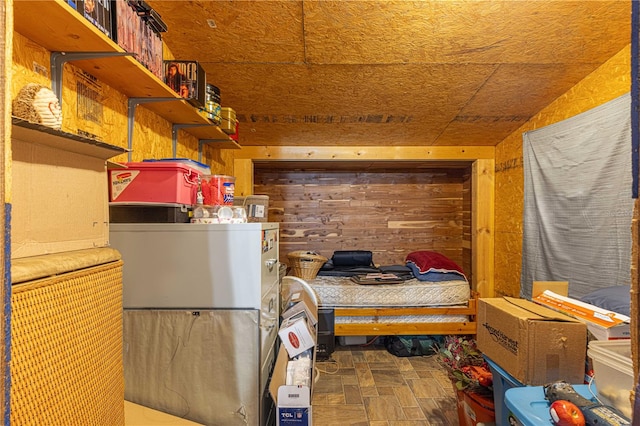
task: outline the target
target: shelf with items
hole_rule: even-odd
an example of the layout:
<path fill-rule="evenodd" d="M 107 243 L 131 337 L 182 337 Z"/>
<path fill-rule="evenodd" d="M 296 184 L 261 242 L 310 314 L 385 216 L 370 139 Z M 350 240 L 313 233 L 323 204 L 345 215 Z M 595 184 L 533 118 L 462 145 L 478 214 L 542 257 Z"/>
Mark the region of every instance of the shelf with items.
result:
<path fill-rule="evenodd" d="M 146 103 L 144 107 L 172 123 L 197 124 L 202 125 L 185 130 L 199 139 L 212 139 L 231 140 L 227 135 L 187 101 L 183 99 L 156 76 L 88 21 L 63 0 L 37 1 L 23 0 L 14 2 L 14 30 L 48 50 L 52 52 L 52 76 L 56 72 L 56 61 L 66 62 L 73 60 L 74 64 L 130 98 L 154 98 L 162 101 Z M 61 79 L 61 75 L 56 75 L 55 79 Z M 40 19 L 44 15 L 48 19 Z"/>

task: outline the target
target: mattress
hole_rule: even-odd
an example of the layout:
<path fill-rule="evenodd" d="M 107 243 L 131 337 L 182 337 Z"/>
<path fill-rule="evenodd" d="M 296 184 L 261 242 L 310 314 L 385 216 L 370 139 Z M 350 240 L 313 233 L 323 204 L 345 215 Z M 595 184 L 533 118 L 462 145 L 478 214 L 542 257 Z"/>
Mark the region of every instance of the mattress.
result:
<path fill-rule="evenodd" d="M 336 316 L 334 320 L 334 324 L 383 324 L 387 323 L 400 324 L 427 323 L 438 323 L 461 322 L 468 321 L 469 317 L 466 315 L 405 315 L 403 316 Z"/>
<path fill-rule="evenodd" d="M 470 297 L 470 287 L 468 281 L 458 279 L 449 281 L 433 282 L 428 282 L 412 279 L 399 284 L 387 284 L 365 285 L 355 283 L 348 277 L 319 276 L 307 282 L 317 294 L 320 307 L 381 307 L 416 306 L 421 307 L 466 305 Z"/>

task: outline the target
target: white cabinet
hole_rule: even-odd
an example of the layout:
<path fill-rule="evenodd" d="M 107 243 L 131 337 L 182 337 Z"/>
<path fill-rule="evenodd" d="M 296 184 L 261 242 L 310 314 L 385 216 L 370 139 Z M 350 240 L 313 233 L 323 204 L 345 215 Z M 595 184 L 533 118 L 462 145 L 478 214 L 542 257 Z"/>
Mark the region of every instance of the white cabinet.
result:
<path fill-rule="evenodd" d="M 193 224 L 157 223 L 115 224 L 110 225 L 110 245 L 121 252 L 123 259 L 125 398 L 130 401 L 208 425 L 272 425 L 275 413 L 267 388 L 268 380 L 274 364 L 279 312 L 278 224 L 268 223 L 224 224 Z"/>

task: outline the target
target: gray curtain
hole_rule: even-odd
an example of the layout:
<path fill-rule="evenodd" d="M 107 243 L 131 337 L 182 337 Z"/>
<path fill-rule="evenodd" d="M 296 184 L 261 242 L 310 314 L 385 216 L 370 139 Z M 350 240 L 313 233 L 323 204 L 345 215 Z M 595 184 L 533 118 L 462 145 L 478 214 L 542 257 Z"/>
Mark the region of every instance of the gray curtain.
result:
<path fill-rule="evenodd" d="M 578 298 L 598 288 L 630 284 L 631 222 L 633 209 L 631 159 L 631 97 L 628 93 L 605 104 L 558 123 L 523 134 L 524 182 L 524 218 L 521 283 L 521 297 L 531 299 L 532 281 L 569 281 L 569 297 Z"/>

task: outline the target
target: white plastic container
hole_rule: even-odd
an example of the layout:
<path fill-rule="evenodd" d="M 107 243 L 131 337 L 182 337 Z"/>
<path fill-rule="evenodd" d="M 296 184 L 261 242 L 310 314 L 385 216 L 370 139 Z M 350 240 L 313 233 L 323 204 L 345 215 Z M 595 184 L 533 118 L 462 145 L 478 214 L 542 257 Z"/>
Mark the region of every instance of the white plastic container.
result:
<path fill-rule="evenodd" d="M 589 342 L 587 354 L 593 361 L 594 376 L 598 397 L 604 404 L 613 406 L 631 420 L 632 414 L 632 407 L 630 399 L 631 392 L 634 386 L 633 373 L 633 367 L 631 357 L 631 341 L 627 339 L 610 341 L 593 341 Z"/>
<path fill-rule="evenodd" d="M 247 216 L 249 222 L 268 222 L 269 196 L 267 195 L 251 195 L 244 197 L 234 197 L 234 206 L 242 206 L 245 208 Z"/>

